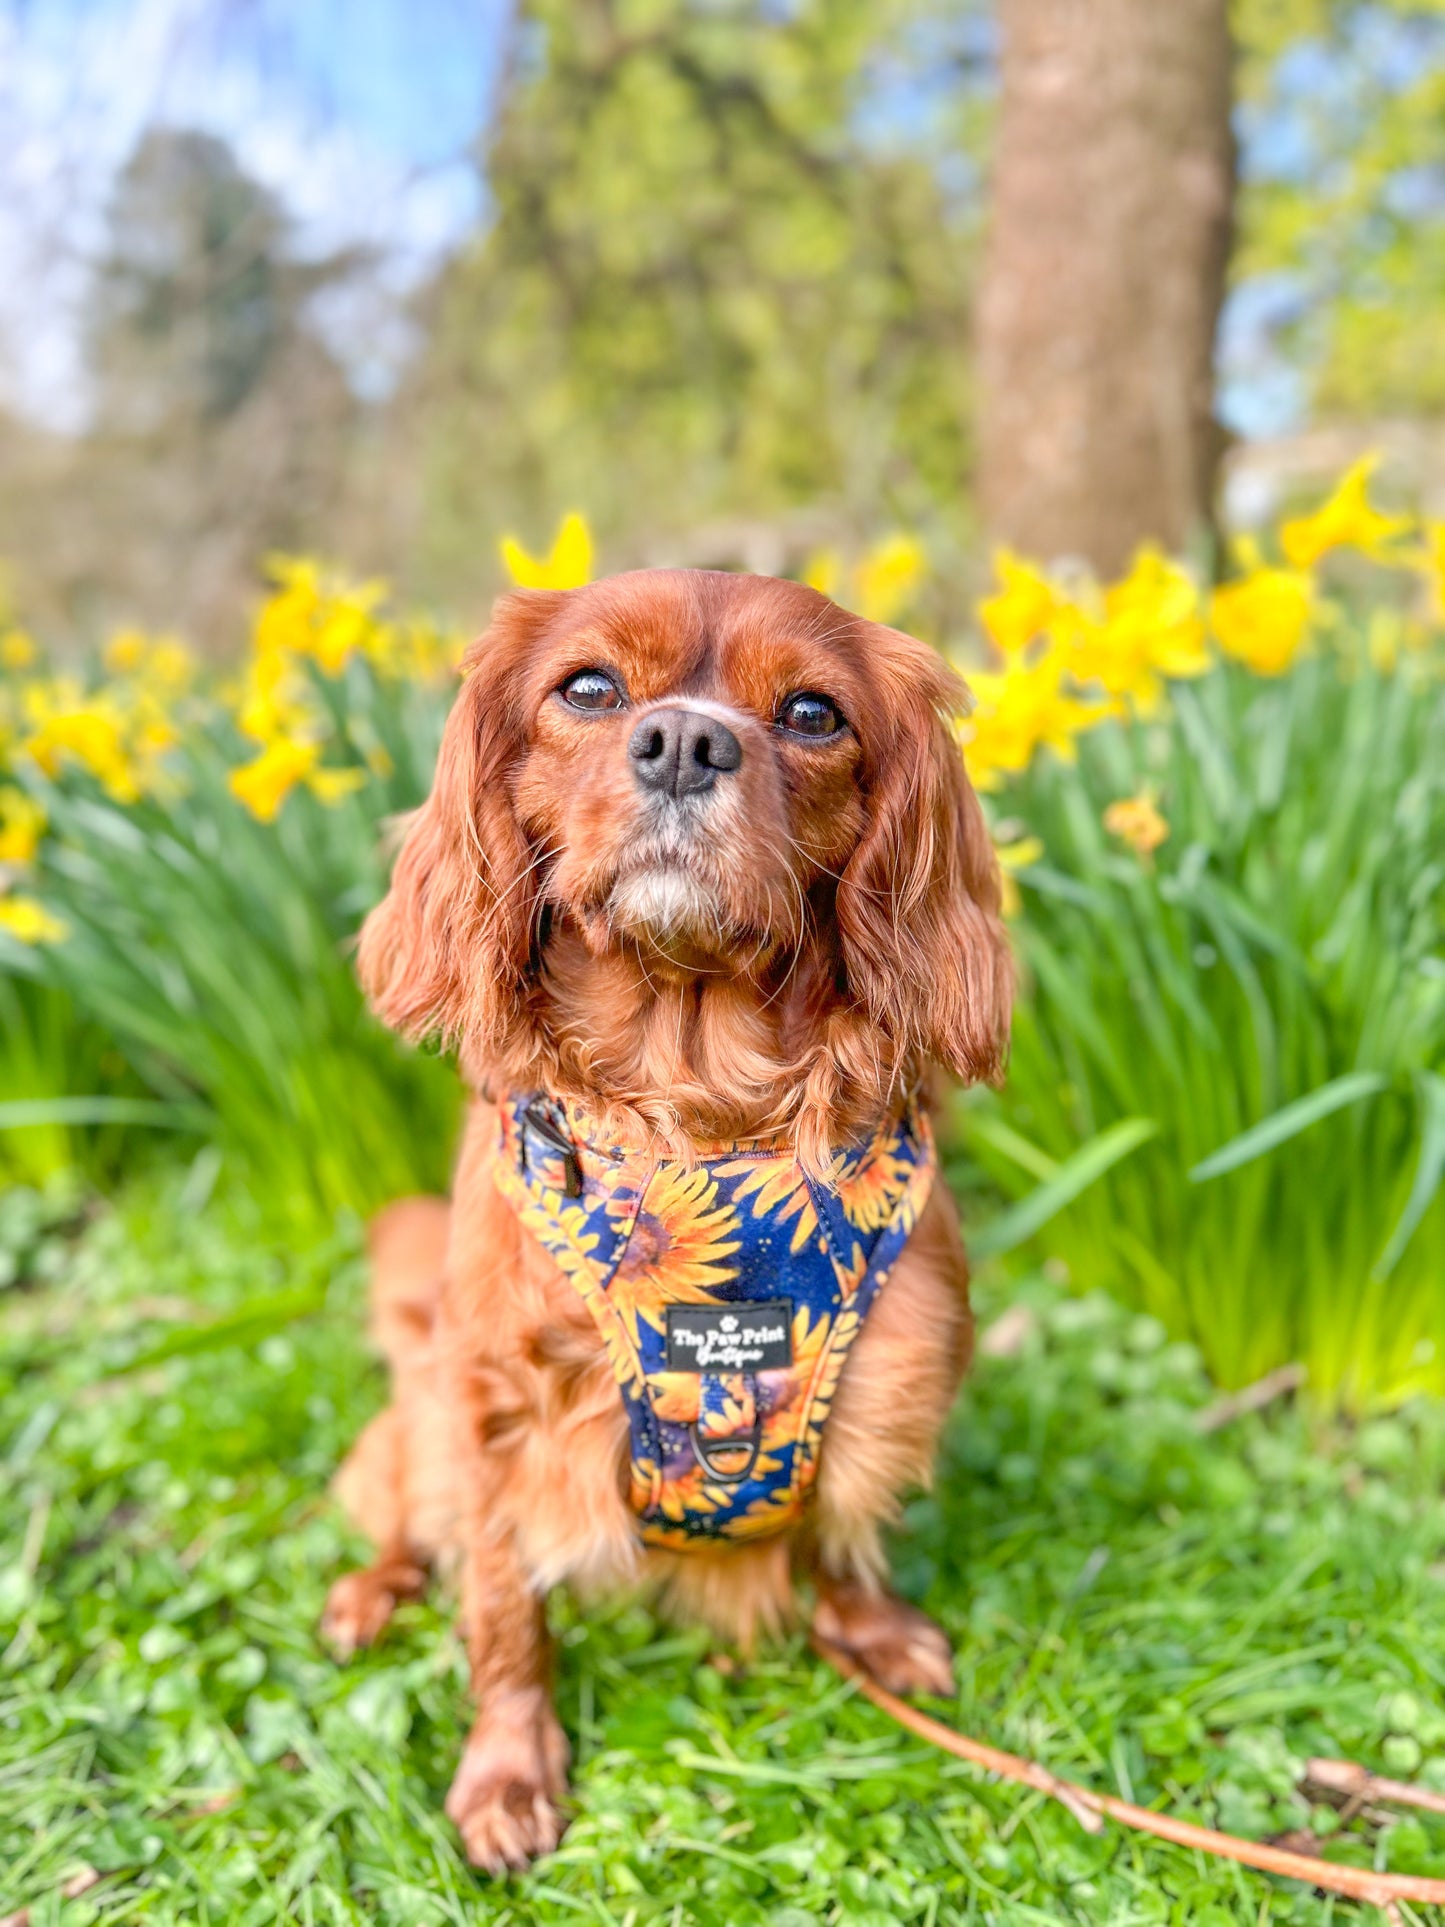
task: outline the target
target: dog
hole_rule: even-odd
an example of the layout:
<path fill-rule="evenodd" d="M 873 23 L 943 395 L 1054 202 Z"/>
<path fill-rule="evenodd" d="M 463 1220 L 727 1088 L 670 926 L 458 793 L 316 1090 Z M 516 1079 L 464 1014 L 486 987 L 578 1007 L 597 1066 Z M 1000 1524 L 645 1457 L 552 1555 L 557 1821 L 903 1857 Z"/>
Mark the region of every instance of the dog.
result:
<path fill-rule="evenodd" d="M 472 1096 L 451 1202 L 405 1199 L 372 1226 L 374 1335 L 392 1373 L 392 1402 L 364 1432 L 336 1479 L 341 1502 L 378 1548 L 374 1562 L 331 1588 L 322 1631 L 342 1655 L 370 1642 L 439 1565 L 457 1572 L 476 1716 L 445 1806 L 474 1865 L 519 1870 L 560 1840 L 568 1748 L 549 1696 L 546 1593 L 656 1581 L 667 1606 L 746 1646 L 795 1617 L 794 1581 L 807 1581 L 815 1628 L 895 1692 L 951 1692 L 953 1655 L 941 1628 L 888 1590 L 881 1531 L 929 1468 L 972 1343 L 965 1255 L 929 1128 L 930 1076 L 997 1079 L 1005 1053 L 1013 981 L 993 849 L 951 727 L 967 693 L 933 649 L 794 582 L 705 570 L 625 573 L 576 590 L 508 593 L 466 658 L 429 798 L 407 826 L 387 895 L 363 925 L 358 970 L 374 1011 L 404 1036 L 452 1042 Z"/>

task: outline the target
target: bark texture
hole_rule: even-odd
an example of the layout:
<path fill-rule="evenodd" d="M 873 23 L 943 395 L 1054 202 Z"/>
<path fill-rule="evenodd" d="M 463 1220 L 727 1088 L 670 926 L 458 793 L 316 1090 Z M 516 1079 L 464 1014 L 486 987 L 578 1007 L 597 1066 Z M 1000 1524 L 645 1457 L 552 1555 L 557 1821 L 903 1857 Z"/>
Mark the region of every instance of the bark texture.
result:
<path fill-rule="evenodd" d="M 1081 557 L 1103 572 L 1117 570 L 1147 537 L 1177 549 L 1209 522 L 1220 439 L 1212 411 L 1214 342 L 1229 246 L 1234 179 L 1227 0 L 1001 0 L 1002 85 L 990 228 L 979 314 L 981 503 L 990 536 L 1040 558 Z"/>

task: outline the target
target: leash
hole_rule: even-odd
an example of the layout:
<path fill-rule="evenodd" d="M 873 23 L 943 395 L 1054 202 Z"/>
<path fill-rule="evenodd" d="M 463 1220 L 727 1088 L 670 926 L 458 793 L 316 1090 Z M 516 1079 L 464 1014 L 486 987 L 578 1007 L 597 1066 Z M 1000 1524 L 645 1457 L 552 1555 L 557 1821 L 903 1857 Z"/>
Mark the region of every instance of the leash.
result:
<path fill-rule="evenodd" d="M 1032 1788 L 1060 1802 L 1089 1833 L 1102 1833 L 1106 1818 L 1158 1838 L 1373 1905 L 1396 1918 L 1395 1903 L 1402 1901 L 1445 1906 L 1445 1879 L 1384 1873 L 1342 1865 L 1215 1831 L 1061 1779 L 1036 1762 L 1015 1756 L 969 1737 L 909 1704 L 874 1681 L 847 1652 L 814 1633 L 811 1642 L 820 1656 L 900 1726 L 945 1751 L 997 1775 Z M 1331 1768 L 1344 1768 L 1352 1774 L 1352 1789 L 1359 1794 L 1373 1786 L 1379 1797 L 1392 1797 L 1395 1783 L 1373 1782 L 1363 1769 L 1331 1762 Z M 1412 1798 L 1409 1804 L 1427 1804 Z"/>

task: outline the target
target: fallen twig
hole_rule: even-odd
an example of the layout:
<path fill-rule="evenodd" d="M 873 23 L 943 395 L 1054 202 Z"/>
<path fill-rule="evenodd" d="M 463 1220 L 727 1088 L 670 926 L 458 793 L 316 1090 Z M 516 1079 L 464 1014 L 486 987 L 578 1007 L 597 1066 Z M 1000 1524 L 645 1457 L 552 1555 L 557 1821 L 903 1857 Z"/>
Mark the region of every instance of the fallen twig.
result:
<path fill-rule="evenodd" d="M 1407 1806 L 1445 1816 L 1445 1795 L 1426 1788 L 1375 1775 L 1358 1763 L 1346 1760 L 1312 1758 L 1306 1764 L 1305 1783 L 1329 1794 L 1343 1797 L 1349 1806 L 1356 1807 L 1374 1801 Z"/>
<path fill-rule="evenodd" d="M 93 1867 L 85 1866 L 61 1886 L 60 1893 L 63 1900 L 72 1900 L 78 1898 L 95 1886 L 104 1876 Z M 31 1927 L 32 1915 L 29 1905 L 0 1918 L 0 1927 Z"/>
<path fill-rule="evenodd" d="M 1201 1434 L 1210 1434 L 1246 1415 L 1260 1410 L 1276 1400 L 1300 1389 L 1306 1382 L 1307 1370 L 1301 1363 L 1289 1363 L 1278 1368 L 1256 1381 L 1201 1408 L 1194 1417 L 1194 1429 Z"/>
<path fill-rule="evenodd" d="M 1375 1905 L 1392 1915 L 1398 1900 L 1445 1906 L 1445 1879 L 1383 1873 L 1338 1864 L 1215 1831 L 1058 1778 L 1036 1762 L 1014 1756 L 967 1737 L 879 1686 L 846 1652 L 814 1633 L 813 1646 L 828 1663 L 858 1686 L 860 1692 L 903 1727 L 944 1750 L 1006 1778 L 1035 1788 L 1058 1800 L 1092 1831 L 1099 1831 L 1102 1816 L 1176 1844 Z"/>

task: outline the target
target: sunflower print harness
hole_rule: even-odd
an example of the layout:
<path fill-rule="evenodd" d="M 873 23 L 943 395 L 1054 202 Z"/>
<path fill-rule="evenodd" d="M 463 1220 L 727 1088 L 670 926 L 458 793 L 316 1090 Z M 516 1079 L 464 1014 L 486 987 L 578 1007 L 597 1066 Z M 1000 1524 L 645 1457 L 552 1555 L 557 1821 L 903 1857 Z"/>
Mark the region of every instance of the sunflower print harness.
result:
<path fill-rule="evenodd" d="M 720 1540 L 750 1540 L 778 1532 L 800 1517 L 817 1472 L 825 1425 L 849 1349 L 928 1201 L 937 1158 L 927 1118 L 915 1099 L 868 1140 L 841 1153 L 829 1183 L 805 1174 L 787 1136 L 704 1145 L 691 1165 L 599 1143 L 584 1108 L 552 1098 L 525 1096 L 500 1103 L 496 1185 L 585 1301 L 600 1330 L 623 1398 L 630 1429 L 630 1497 L 644 1544 L 676 1550 Z"/>

